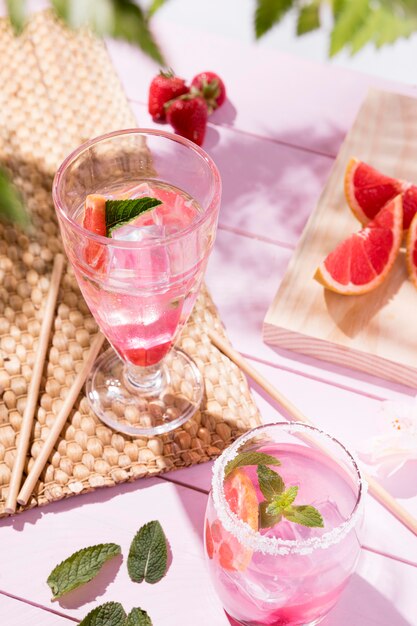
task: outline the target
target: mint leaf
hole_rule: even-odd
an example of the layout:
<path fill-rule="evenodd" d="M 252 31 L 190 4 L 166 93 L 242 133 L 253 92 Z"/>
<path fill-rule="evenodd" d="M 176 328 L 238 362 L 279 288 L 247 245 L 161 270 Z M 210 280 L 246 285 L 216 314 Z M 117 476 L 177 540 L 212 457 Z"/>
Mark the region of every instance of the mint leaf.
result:
<path fill-rule="evenodd" d="M 23 30 L 25 22 L 26 14 L 26 0 L 6 0 L 7 9 L 10 21 L 14 30 L 16 34 L 20 34 Z"/>
<path fill-rule="evenodd" d="M 275 514 L 271 514 L 267 512 L 268 505 L 268 501 L 264 501 L 259 504 L 259 527 L 264 529 L 265 528 L 270 528 L 277 524 L 282 518 L 282 513 Z"/>
<path fill-rule="evenodd" d="M 152 626 L 152 622 L 146 611 L 145 611 L 140 608 L 133 608 L 128 616 L 124 626 Z"/>
<path fill-rule="evenodd" d="M 282 512 L 294 502 L 298 492 L 298 486 L 291 486 L 285 491 L 281 494 L 275 497 L 270 503 L 266 510 L 268 514 L 272 515 L 276 515 Z"/>
<path fill-rule="evenodd" d="M 134 538 L 130 547 L 127 564 L 129 575 L 132 581 L 141 583 L 144 580 L 149 583 L 153 584 L 162 579 L 166 572 L 168 555 L 167 542 L 163 529 L 158 521 L 151 521 L 140 528 Z"/>
<path fill-rule="evenodd" d="M 95 608 L 80 622 L 79 626 L 124 626 L 126 618 L 126 614 L 121 604 L 117 602 L 109 602 Z"/>
<path fill-rule="evenodd" d="M 113 230 L 129 222 L 135 218 L 161 204 L 163 203 L 156 198 L 146 196 L 135 199 L 113 200 L 106 200 L 106 220 L 107 236 L 110 236 Z"/>
<path fill-rule="evenodd" d="M 47 579 L 47 583 L 51 589 L 54 599 L 58 598 L 67 593 L 92 580 L 97 574 L 105 562 L 120 554 L 121 550 L 119 545 L 112 543 L 100 544 L 82 549 L 73 554 L 54 568 Z"/>
<path fill-rule="evenodd" d="M 285 484 L 281 476 L 276 472 L 267 467 L 266 465 L 260 464 L 257 469 L 257 473 L 259 485 L 260 490 L 267 501 L 271 500 L 276 496 L 280 495 L 285 489 Z"/>
<path fill-rule="evenodd" d="M 227 464 L 225 468 L 225 478 L 235 469 L 238 467 L 256 465 L 262 464 L 265 465 L 275 465 L 277 466 L 281 465 L 280 461 L 275 457 L 261 452 L 252 452 L 248 451 L 246 452 L 242 452 L 230 461 Z"/>
<path fill-rule="evenodd" d="M 282 513 L 289 521 L 305 526 L 310 527 L 324 527 L 324 524 L 322 516 L 318 510 L 314 507 L 309 505 L 302 505 L 296 506 L 292 505 L 283 510 Z"/>

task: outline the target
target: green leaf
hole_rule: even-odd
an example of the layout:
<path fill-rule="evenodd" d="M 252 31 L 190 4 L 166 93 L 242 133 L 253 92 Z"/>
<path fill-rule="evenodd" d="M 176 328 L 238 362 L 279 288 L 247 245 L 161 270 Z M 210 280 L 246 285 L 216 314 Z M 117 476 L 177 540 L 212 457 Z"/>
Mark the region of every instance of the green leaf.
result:
<path fill-rule="evenodd" d="M 256 452 L 244 451 L 239 454 L 234 458 L 228 462 L 225 468 L 225 478 L 235 469 L 238 467 L 256 465 L 262 464 L 265 465 L 273 465 L 277 466 L 281 465 L 280 461 L 276 458 L 270 455 L 260 452 Z"/>
<path fill-rule="evenodd" d="M 315 30 L 320 27 L 320 0 L 314 0 L 311 4 L 302 6 L 299 13 L 298 17 L 297 26 L 297 35 L 302 35 Z"/>
<path fill-rule="evenodd" d="M 281 521 L 282 515 L 281 513 L 275 514 L 269 514 L 267 510 L 269 502 L 264 501 L 259 504 L 259 528 L 271 528 L 276 524 Z"/>
<path fill-rule="evenodd" d="M 25 209 L 21 196 L 16 187 L 12 184 L 6 171 L 0 168 L 0 216 L 13 223 L 15 223 L 25 228 L 29 225 L 29 217 Z"/>
<path fill-rule="evenodd" d="M 109 236 L 113 230 L 126 224 L 140 215 L 163 203 L 156 198 L 146 196 L 135 199 L 113 200 L 106 200 L 106 218 L 107 236 Z"/>
<path fill-rule="evenodd" d="M 148 14 L 150 17 L 154 15 L 167 1 L 168 0 L 153 0 L 151 5 L 148 10 Z"/>
<path fill-rule="evenodd" d="M 281 476 L 276 472 L 267 467 L 266 465 L 260 464 L 257 469 L 257 473 L 260 490 L 267 501 L 269 501 L 283 492 L 285 488 L 285 484 Z"/>
<path fill-rule="evenodd" d="M 345 7 L 351 0 L 332 0 L 331 2 L 333 11 L 333 15 L 335 19 L 337 18 L 344 9 Z"/>
<path fill-rule="evenodd" d="M 338 52 L 347 44 L 348 44 L 362 26 L 365 20 L 368 19 L 370 13 L 369 0 L 352 0 L 344 6 L 338 15 L 333 29 L 331 34 L 330 43 L 330 56 L 334 56 Z"/>
<path fill-rule="evenodd" d="M 126 614 L 121 604 L 117 602 L 108 602 L 94 609 L 80 622 L 79 626 L 125 626 Z"/>
<path fill-rule="evenodd" d="M 146 611 L 145 611 L 140 608 L 133 608 L 128 616 L 124 626 L 152 626 L 152 622 Z"/>
<path fill-rule="evenodd" d="M 113 29 L 111 35 L 116 38 L 122 39 L 139 46 L 145 53 L 153 59 L 161 66 L 167 66 L 163 55 L 149 27 L 149 22 L 142 10 L 133 0 L 113 0 L 115 15 L 115 20 Z"/>
<path fill-rule="evenodd" d="M 166 572 L 168 555 L 167 542 L 163 529 L 158 521 L 151 521 L 140 528 L 134 538 L 130 547 L 127 564 L 129 575 L 132 581 L 141 583 L 144 580 L 149 583 L 153 584 L 162 579 Z"/>
<path fill-rule="evenodd" d="M 277 496 L 272 500 L 267 508 L 267 513 L 270 515 L 276 515 L 283 512 L 288 507 L 293 503 L 297 495 L 298 491 L 298 486 L 291 486 L 285 491 L 281 494 Z"/>
<path fill-rule="evenodd" d="M 113 4 L 113 0 L 52 0 L 53 7 L 60 18 L 70 27 L 75 29 L 88 26 L 97 34 L 101 36 L 111 34 L 114 24 L 115 17 Z"/>
<path fill-rule="evenodd" d="M 120 554 L 121 550 L 119 545 L 112 543 L 106 543 L 85 548 L 78 551 L 73 554 L 54 568 L 48 578 L 47 582 L 53 594 L 54 599 L 58 598 L 67 593 L 92 580 L 97 574 L 105 562 Z"/>
<path fill-rule="evenodd" d="M 27 0 L 6 0 L 7 9 L 10 21 L 14 30 L 16 34 L 20 34 L 23 30 L 25 24 L 26 12 L 26 8 Z"/>
<path fill-rule="evenodd" d="M 257 0 L 257 6 L 255 14 L 255 28 L 256 38 L 259 38 L 271 29 L 274 25 L 278 23 L 287 12 L 294 4 L 294 0 Z"/>
<path fill-rule="evenodd" d="M 324 527 L 323 519 L 319 511 L 315 507 L 308 505 L 301 505 L 297 506 L 290 506 L 283 510 L 282 514 L 290 521 L 304 526 L 311 527 Z"/>

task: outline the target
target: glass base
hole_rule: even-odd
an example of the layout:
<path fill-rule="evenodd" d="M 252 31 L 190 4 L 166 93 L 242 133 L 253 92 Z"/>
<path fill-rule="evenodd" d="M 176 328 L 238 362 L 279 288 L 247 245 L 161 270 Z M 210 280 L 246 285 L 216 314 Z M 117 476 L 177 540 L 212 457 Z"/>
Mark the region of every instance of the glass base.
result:
<path fill-rule="evenodd" d="M 246 621 L 241 621 L 233 618 L 225 611 L 227 617 L 229 621 L 231 626 L 254 626 L 255 622 L 251 621 L 250 622 Z M 322 622 L 326 616 L 321 617 L 308 623 L 303 623 L 305 624 L 300 625 L 299 622 L 295 623 L 286 621 L 285 624 L 287 626 L 295 626 L 293 625 L 300 626 L 316 626 Z M 276 626 L 280 626 L 284 624 L 282 621 L 278 623 L 277 622 Z M 267 625 L 262 625 L 259 621 L 255 626 L 265 626 Z"/>
<path fill-rule="evenodd" d="M 86 382 L 86 393 L 92 410 L 105 424 L 120 432 L 135 436 L 151 436 L 168 432 L 180 426 L 192 417 L 201 404 L 204 386 L 201 374 L 193 360 L 181 350 L 173 347 L 161 364 L 154 367 L 154 372 L 148 373 L 145 384 L 138 385 L 137 368 L 129 369 L 111 347 L 98 358 Z"/>

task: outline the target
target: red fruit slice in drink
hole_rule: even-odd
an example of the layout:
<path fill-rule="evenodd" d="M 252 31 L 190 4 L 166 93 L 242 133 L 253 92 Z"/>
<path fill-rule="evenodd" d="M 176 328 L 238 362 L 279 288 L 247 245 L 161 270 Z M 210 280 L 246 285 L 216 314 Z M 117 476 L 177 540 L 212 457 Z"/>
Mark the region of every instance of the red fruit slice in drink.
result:
<path fill-rule="evenodd" d="M 379 286 L 391 270 L 399 251 L 402 238 L 402 227 L 403 219 L 402 196 L 398 195 L 383 208 L 378 214 L 365 228 L 349 237 L 339 244 L 326 258 L 317 269 L 315 279 L 327 288 L 337 293 L 347 295 L 357 295 L 367 293 Z"/>
<path fill-rule="evenodd" d="M 219 520 L 215 520 L 211 526 L 206 521 L 206 548 L 209 558 L 215 558 L 223 569 L 231 571 L 245 571 L 252 557 L 252 551 L 241 544 L 236 537 L 224 529 Z M 238 468 L 227 477 L 224 484 L 224 493 L 230 508 L 241 520 L 245 522 L 254 530 L 258 530 L 258 501 L 255 488 L 250 479 L 242 469 Z"/>
<path fill-rule="evenodd" d="M 102 236 L 106 236 L 106 197 L 96 194 L 91 194 L 86 197 L 83 227 L 91 232 Z M 85 249 L 85 260 L 93 269 L 100 269 L 104 264 L 106 257 L 106 251 L 104 246 L 92 240 L 88 239 Z"/>
<path fill-rule="evenodd" d="M 407 241 L 407 247 L 406 258 L 409 275 L 412 282 L 417 288 L 417 213 L 412 221 L 408 232 Z"/>
<path fill-rule="evenodd" d="M 362 224 L 366 224 L 375 217 L 384 206 L 398 194 L 402 194 L 403 206 L 403 228 L 407 231 L 414 216 L 417 212 L 417 187 L 406 181 L 386 176 L 371 166 L 353 157 L 349 162 L 345 174 L 345 193 L 347 201 L 353 213 Z"/>

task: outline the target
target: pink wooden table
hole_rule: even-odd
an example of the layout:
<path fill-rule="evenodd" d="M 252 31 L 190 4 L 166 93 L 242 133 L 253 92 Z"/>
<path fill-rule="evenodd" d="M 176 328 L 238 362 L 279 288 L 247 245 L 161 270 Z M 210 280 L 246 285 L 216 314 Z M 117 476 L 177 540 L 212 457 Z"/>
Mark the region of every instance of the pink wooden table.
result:
<path fill-rule="evenodd" d="M 407 388 L 267 347 L 261 340 L 262 320 L 282 277 L 304 225 L 317 200 L 340 145 L 369 86 L 377 86 L 414 94 L 414 90 L 358 74 L 255 48 L 242 48 L 234 41 L 215 39 L 170 26 L 157 18 L 156 27 L 170 63 L 179 74 L 189 78 L 205 68 L 220 72 L 228 86 L 230 101 L 210 119 L 205 147 L 219 165 L 225 187 L 217 240 L 206 278 L 234 345 L 311 418 L 354 448 L 358 441 L 375 432 L 379 401 L 389 398 L 411 398 L 415 392 Z M 203 517 L 211 478 L 211 464 L 205 465 L 77 497 L 0 522 L 2 561 L 0 565 L 0 625 L 41 624 L 45 626 L 66 626 L 78 621 L 96 605 L 106 601 L 121 601 L 127 609 L 139 605 L 149 612 L 155 626 L 225 626 L 229 624 L 207 577 L 202 544 Z M 335 611 L 322 623 L 328 626 L 417 626 L 417 540 L 370 498 L 367 507 L 362 557 L 358 569 Z M 53 604 L 45 579 L 54 565 L 76 549 L 99 542 L 119 542 L 125 554 L 136 529 L 151 518 L 160 519 L 171 544 L 174 559 L 165 579 L 156 586 L 131 584 L 120 560 L 108 564 L 93 583 Z M 111 42 L 109 50 L 141 127 L 152 126 L 145 107 L 147 87 L 156 69 L 152 63 L 126 45 Z M 400 480 L 387 481 L 386 488 L 417 516 L 416 462 Z M 256 387 L 252 389 L 265 421 L 275 421 L 280 415 Z"/>

